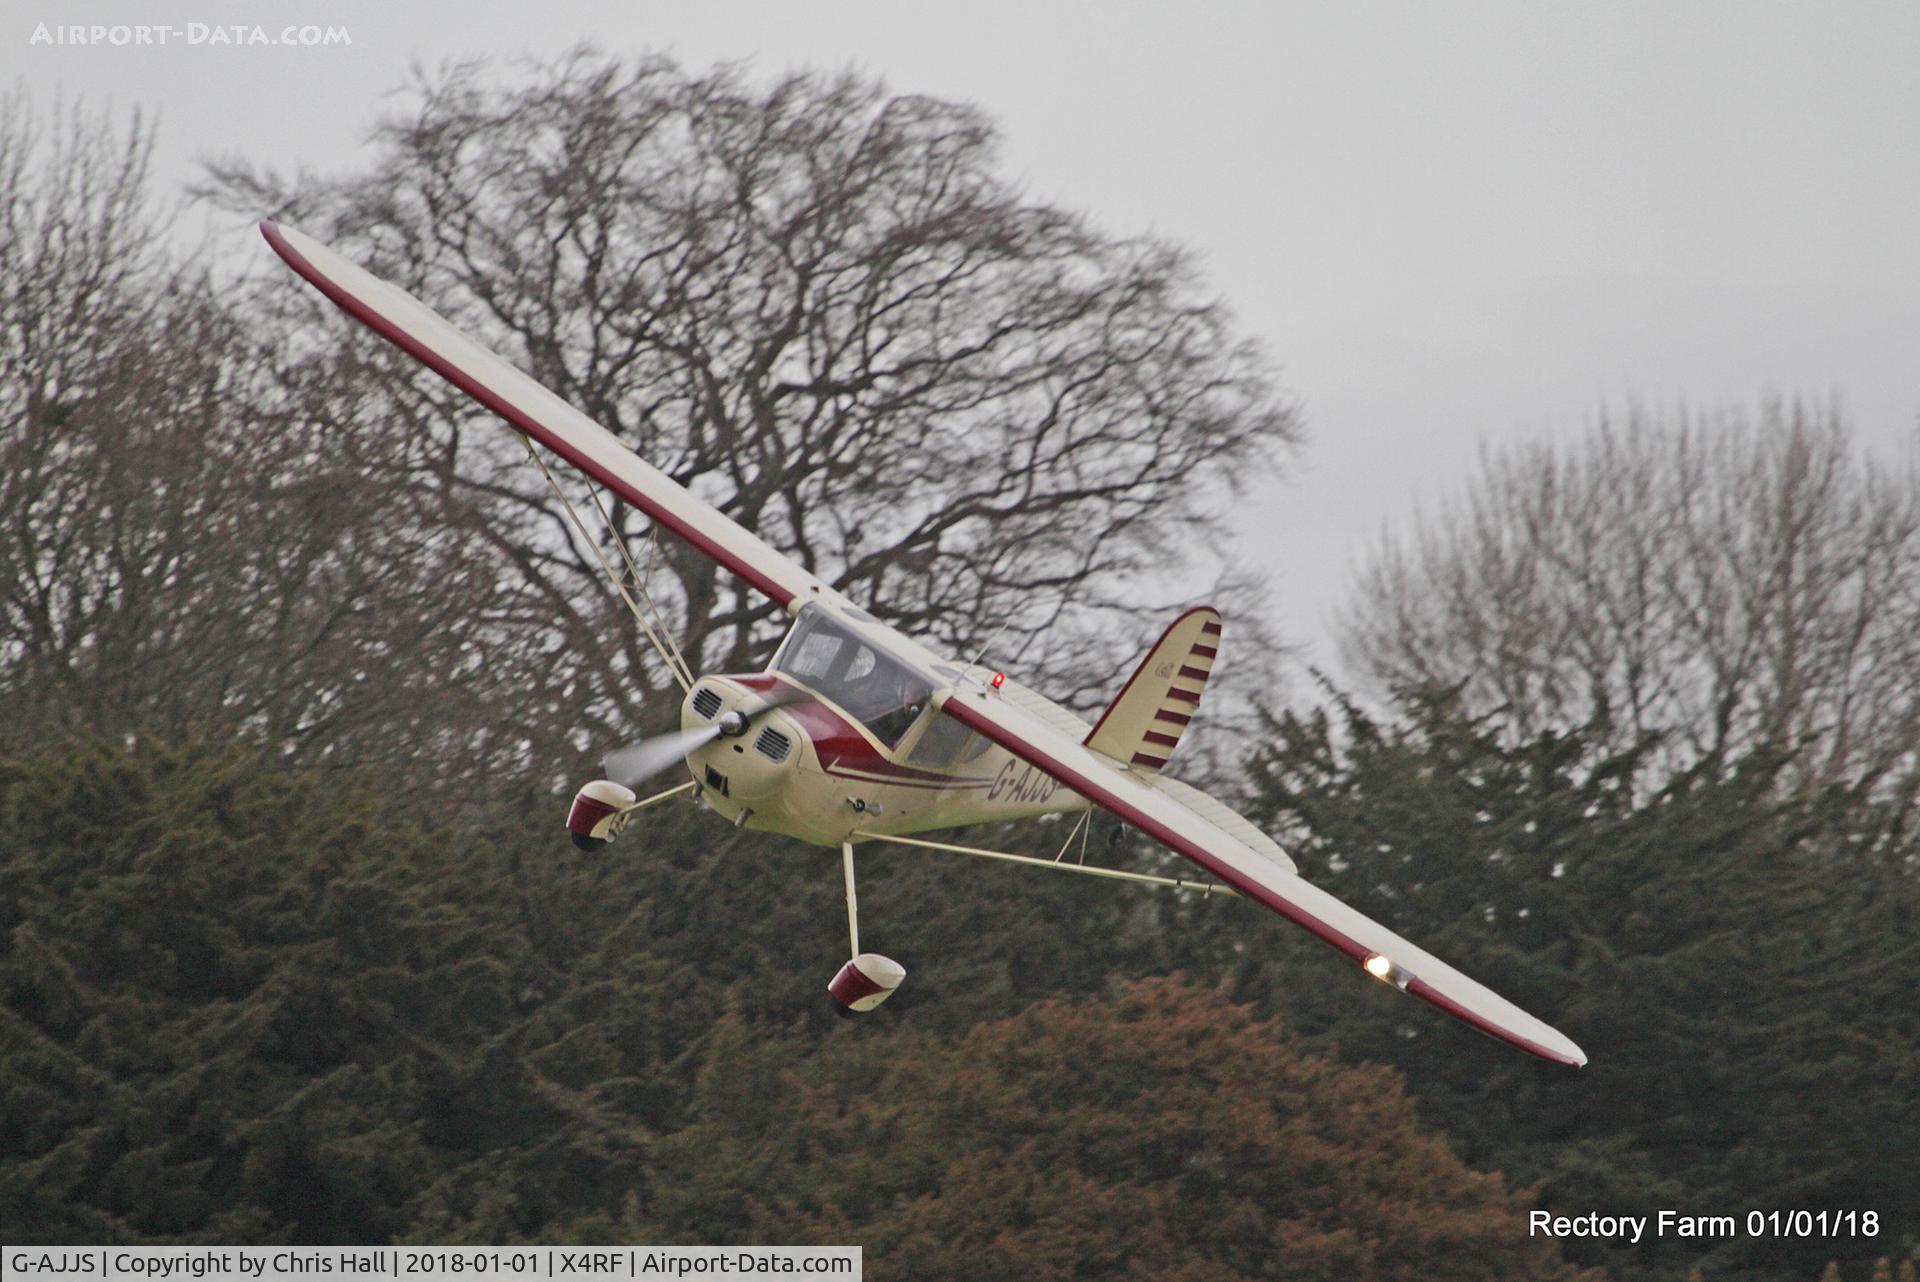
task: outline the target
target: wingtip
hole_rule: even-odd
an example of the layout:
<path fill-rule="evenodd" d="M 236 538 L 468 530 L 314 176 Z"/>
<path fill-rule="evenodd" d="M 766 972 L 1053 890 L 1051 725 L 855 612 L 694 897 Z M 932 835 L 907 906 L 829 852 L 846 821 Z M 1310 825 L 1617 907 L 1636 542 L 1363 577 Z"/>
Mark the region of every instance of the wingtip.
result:
<path fill-rule="evenodd" d="M 1541 1054 L 1546 1058 L 1574 1069 L 1584 1068 L 1588 1062 L 1588 1057 L 1584 1049 L 1557 1029 L 1547 1027 L 1551 1040 L 1534 1048 L 1536 1054 Z"/>
<path fill-rule="evenodd" d="M 1549 1044 L 1501 1030 L 1493 1034 L 1499 1038 L 1523 1049 L 1539 1058 L 1577 1070 L 1585 1067 L 1589 1059 L 1583 1049 L 1562 1035 L 1558 1035 L 1558 1044 Z"/>
<path fill-rule="evenodd" d="M 1589 1061 L 1584 1050 L 1551 1028 L 1556 1040 L 1552 1042 L 1544 1042 L 1489 1025 L 1481 1025 L 1483 1030 L 1542 1059 L 1574 1069 L 1584 1068 Z"/>
<path fill-rule="evenodd" d="M 1425 980 L 1414 978 L 1407 986 L 1407 991 L 1471 1026 L 1498 1039 L 1543 1059 L 1577 1069 L 1586 1066 L 1587 1057 L 1582 1048 L 1557 1030 L 1516 1010 L 1515 1015 L 1535 1027 L 1523 1031 L 1503 1024 L 1449 996 Z"/>
<path fill-rule="evenodd" d="M 297 255 L 289 241 L 282 226 L 277 220 L 270 218 L 261 218 L 257 224 L 258 230 L 273 251 L 289 264 L 293 264 Z"/>

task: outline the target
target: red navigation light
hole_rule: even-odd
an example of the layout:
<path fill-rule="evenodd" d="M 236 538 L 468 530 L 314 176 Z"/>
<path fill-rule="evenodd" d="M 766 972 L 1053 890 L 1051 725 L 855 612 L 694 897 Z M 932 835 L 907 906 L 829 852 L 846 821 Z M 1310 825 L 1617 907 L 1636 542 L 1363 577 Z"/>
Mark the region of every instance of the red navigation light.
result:
<path fill-rule="evenodd" d="M 991 683 L 992 687 L 997 690 L 1001 688 L 1005 680 L 1005 673 L 996 672 L 992 678 Z"/>

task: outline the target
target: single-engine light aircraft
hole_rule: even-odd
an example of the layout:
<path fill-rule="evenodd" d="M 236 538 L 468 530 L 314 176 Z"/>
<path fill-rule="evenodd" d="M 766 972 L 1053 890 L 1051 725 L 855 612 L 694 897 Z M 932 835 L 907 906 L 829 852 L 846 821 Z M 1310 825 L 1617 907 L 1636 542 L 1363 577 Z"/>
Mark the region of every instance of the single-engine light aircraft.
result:
<path fill-rule="evenodd" d="M 801 565 L 695 497 L 595 423 L 418 300 L 294 229 L 265 220 L 260 231 L 283 260 L 342 309 L 511 424 L 544 472 L 535 441 L 781 605 L 792 625 L 764 672 L 698 676 L 628 591 L 645 585 L 604 566 L 684 690 L 679 731 L 611 752 L 602 778 L 579 789 L 565 823 L 576 845 L 592 851 L 618 836 L 638 809 L 689 792 L 732 823 L 841 849 L 851 953 L 827 988 L 846 1011 L 872 1010 L 900 986 L 906 971 L 890 958 L 860 950 L 853 853 L 861 843 L 887 842 L 1251 899 L 1310 932 L 1386 983 L 1420 998 L 1473 1027 L 1548 1060 L 1579 1067 L 1587 1056 L 1570 1038 L 1304 879 L 1278 844 L 1227 806 L 1162 772 L 1196 712 L 1222 644 L 1222 617 L 1213 608 L 1193 608 L 1174 619 L 1094 725 L 991 668 L 939 654 L 882 622 Z M 1207 878 L 1160 877 L 1091 865 L 1075 862 L 983 850 L 918 835 L 988 821 L 1079 812 L 1083 823 L 1092 806 L 1106 810 L 1195 864 Z M 635 790 L 646 779 L 683 763 L 691 779 L 644 799 Z"/>

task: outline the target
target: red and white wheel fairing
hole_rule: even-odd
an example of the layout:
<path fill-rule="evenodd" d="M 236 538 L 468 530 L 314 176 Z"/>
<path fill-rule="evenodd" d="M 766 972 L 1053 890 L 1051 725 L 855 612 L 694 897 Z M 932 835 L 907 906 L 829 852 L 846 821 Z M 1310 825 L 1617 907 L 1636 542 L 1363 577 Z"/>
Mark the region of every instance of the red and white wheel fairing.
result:
<path fill-rule="evenodd" d="M 861 1012 L 872 1010 L 887 999 L 901 985 L 906 973 L 903 967 L 891 959 L 877 953 L 862 953 L 846 963 L 828 985 L 828 990 L 835 1000 L 850 1011 Z"/>
<path fill-rule="evenodd" d="M 636 801 L 636 793 L 622 785 L 608 780 L 597 780 L 584 785 L 576 795 L 565 823 L 576 846 L 584 850 L 598 849 L 611 839 L 613 821 Z"/>

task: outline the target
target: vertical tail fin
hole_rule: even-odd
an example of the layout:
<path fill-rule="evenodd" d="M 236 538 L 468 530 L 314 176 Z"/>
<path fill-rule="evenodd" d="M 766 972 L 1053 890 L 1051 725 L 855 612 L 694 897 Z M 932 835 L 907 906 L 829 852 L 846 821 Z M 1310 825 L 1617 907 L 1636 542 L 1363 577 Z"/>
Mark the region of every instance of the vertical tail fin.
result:
<path fill-rule="evenodd" d="M 1221 614 L 1209 606 L 1188 610 L 1170 625 L 1102 716 L 1084 742 L 1086 747 L 1143 771 L 1157 772 L 1166 764 L 1198 708 L 1200 697 L 1218 652 L 1221 636 Z"/>

